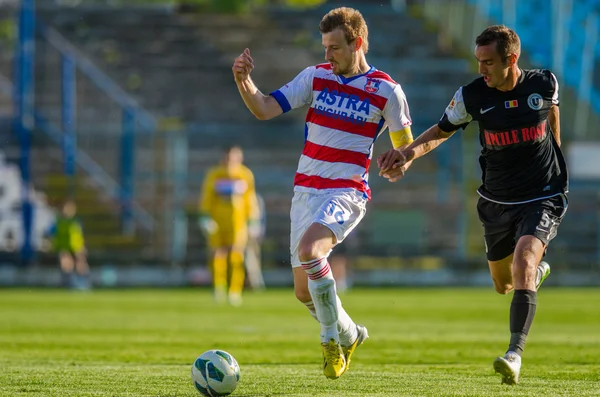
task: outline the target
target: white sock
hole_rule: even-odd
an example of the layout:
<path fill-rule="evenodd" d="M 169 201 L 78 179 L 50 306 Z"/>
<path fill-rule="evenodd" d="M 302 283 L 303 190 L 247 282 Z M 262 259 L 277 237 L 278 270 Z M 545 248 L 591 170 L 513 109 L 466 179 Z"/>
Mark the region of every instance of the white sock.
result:
<path fill-rule="evenodd" d="M 358 336 L 357 333 L 357 329 L 356 325 L 347 313 L 342 306 L 341 300 L 336 295 L 337 301 L 338 318 L 337 327 L 338 331 L 340 344 L 343 346 L 349 346 L 353 344 Z"/>
<path fill-rule="evenodd" d="M 352 320 L 347 313 L 343 308 L 339 297 L 337 297 L 337 304 L 338 316 L 337 329 L 338 331 L 340 344 L 343 346 L 348 346 L 352 345 L 358 336 L 357 331 L 356 324 Z M 318 321 L 316 312 L 315 307 L 312 301 L 304 302 L 303 303 L 308 309 L 313 318 Z"/>
<path fill-rule="evenodd" d="M 308 287 L 321 328 L 321 342 L 325 343 L 332 339 L 339 343 L 339 337 L 337 325 L 338 320 L 337 299 L 335 288 L 335 282 L 329 265 L 326 258 L 321 258 L 310 261 L 301 263 L 309 278 L 308 283 Z"/>

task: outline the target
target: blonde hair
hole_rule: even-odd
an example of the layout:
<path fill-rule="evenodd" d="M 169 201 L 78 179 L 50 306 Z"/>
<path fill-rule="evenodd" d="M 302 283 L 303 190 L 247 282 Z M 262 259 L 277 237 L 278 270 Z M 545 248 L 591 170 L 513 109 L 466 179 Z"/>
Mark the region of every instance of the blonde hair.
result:
<path fill-rule="evenodd" d="M 328 12 L 322 19 L 319 26 L 320 33 L 328 33 L 338 28 L 343 30 L 347 43 L 354 41 L 357 37 L 361 37 L 363 41 L 362 46 L 363 51 L 366 55 L 368 51 L 368 30 L 366 22 L 361 14 L 358 10 L 348 7 L 339 7 Z"/>

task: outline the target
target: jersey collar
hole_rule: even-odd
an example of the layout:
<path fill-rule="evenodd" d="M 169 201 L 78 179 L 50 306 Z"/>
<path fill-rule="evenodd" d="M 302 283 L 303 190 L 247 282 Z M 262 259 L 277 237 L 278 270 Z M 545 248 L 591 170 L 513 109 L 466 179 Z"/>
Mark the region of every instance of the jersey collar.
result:
<path fill-rule="evenodd" d="M 367 72 L 354 76 L 347 78 L 341 75 L 338 76 L 342 84 L 347 84 L 353 81 L 370 73 L 371 73 L 377 69 L 369 64 L 370 68 Z"/>

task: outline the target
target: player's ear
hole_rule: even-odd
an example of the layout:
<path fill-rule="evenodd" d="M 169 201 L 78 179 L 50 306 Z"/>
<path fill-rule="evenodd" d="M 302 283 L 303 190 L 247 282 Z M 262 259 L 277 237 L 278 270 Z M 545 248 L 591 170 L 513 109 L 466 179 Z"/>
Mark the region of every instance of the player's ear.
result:
<path fill-rule="evenodd" d="M 357 51 L 362 47 L 363 41 L 362 36 L 361 38 L 360 36 L 355 39 L 355 51 Z"/>
<path fill-rule="evenodd" d="M 516 65 L 517 61 L 517 54 L 513 53 L 512 52 L 509 56 L 509 65 L 511 66 Z"/>

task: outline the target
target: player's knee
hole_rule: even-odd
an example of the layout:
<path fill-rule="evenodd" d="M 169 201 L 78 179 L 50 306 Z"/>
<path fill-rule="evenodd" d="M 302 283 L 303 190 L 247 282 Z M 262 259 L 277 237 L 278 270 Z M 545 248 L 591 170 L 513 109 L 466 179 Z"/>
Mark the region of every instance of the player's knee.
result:
<path fill-rule="evenodd" d="M 518 278 L 530 274 L 534 274 L 537 268 L 538 264 L 536 258 L 532 255 L 524 256 L 518 260 L 515 260 L 512 267 L 513 278 Z"/>
<path fill-rule="evenodd" d="M 319 258 L 320 256 L 318 251 L 314 245 L 310 243 L 305 243 L 301 242 L 298 248 L 298 257 L 301 262 L 306 262 Z"/>
<path fill-rule="evenodd" d="M 544 248 L 543 243 L 532 236 L 526 236 L 519 239 L 514 253 L 513 272 L 520 272 L 535 271 L 539 262 L 538 258 L 542 255 Z"/>

